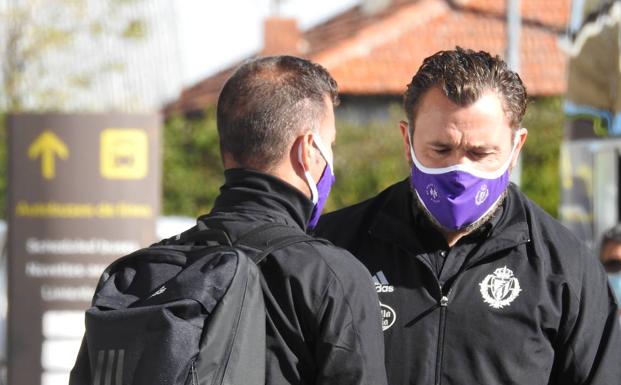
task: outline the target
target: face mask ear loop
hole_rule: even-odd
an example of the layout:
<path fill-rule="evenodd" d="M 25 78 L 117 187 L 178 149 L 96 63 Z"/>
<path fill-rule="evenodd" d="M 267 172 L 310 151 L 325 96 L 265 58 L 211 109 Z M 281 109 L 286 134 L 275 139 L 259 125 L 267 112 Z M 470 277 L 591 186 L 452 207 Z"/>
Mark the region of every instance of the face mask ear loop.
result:
<path fill-rule="evenodd" d="M 328 164 L 330 168 L 331 173 L 333 174 L 334 167 L 333 166 L 333 159 L 331 155 L 331 152 L 328 152 L 327 145 L 326 147 L 321 138 L 322 137 L 318 134 L 314 133 L 313 136 L 313 141 Z"/>
<path fill-rule="evenodd" d="M 408 124 L 408 141 L 411 158 L 411 161 L 414 163 L 418 163 L 413 150 L 413 144 L 411 134 L 410 126 Z"/>
<path fill-rule="evenodd" d="M 518 145 L 520 133 L 522 129 L 516 131 L 513 141 L 514 141 L 512 150 L 506 162 L 502 167 L 503 170 L 509 169 L 508 168 L 512 160 Z"/>
<path fill-rule="evenodd" d="M 301 142 L 298 148 L 298 158 L 299 162 L 303 168 L 306 181 L 311 191 L 311 200 L 315 205 L 318 201 L 318 193 L 315 181 L 314 180 L 309 171 L 305 169 L 304 163 L 302 159 L 302 144 Z"/>

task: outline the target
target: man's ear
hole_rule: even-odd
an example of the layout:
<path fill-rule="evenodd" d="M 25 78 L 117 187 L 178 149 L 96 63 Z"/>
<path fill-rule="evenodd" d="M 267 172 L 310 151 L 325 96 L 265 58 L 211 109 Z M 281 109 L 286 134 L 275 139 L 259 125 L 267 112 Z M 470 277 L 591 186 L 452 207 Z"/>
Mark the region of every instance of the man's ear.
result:
<path fill-rule="evenodd" d="M 269 172 L 295 187 L 309 197 L 311 196 L 311 192 L 306 180 L 305 171 L 308 170 L 312 160 L 312 136 L 309 132 L 298 136 L 293 140 L 288 153 L 288 159 L 284 159 Z"/>
<path fill-rule="evenodd" d="M 513 156 L 513 159 L 511 160 L 510 169 L 512 169 L 517 165 L 520 153 L 523 146 L 524 145 L 528 135 L 528 131 L 526 128 L 522 128 L 518 130 L 517 139 L 517 143 L 513 144 L 516 146 Z"/>
<path fill-rule="evenodd" d="M 304 134 L 299 136 L 294 142 L 293 150 L 296 154 L 295 155 L 303 167 L 303 171 L 307 171 L 311 170 L 311 166 L 316 160 L 316 154 L 313 147 L 313 136 L 311 131 L 309 131 Z"/>
<path fill-rule="evenodd" d="M 409 126 L 407 122 L 402 120 L 399 123 L 400 128 L 403 141 L 405 157 L 408 161 L 408 164 L 412 164 L 413 160 L 411 159 L 410 146 L 409 130 Z"/>

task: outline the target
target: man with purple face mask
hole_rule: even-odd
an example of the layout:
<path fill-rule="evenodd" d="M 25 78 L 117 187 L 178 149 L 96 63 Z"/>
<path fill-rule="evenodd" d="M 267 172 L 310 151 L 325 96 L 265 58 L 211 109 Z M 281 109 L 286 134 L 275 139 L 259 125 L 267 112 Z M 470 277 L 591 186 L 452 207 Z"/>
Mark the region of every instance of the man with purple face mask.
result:
<path fill-rule="evenodd" d="M 316 224 L 334 179 L 332 161 L 332 145 L 335 139 L 334 106 L 338 103 L 336 82 L 322 66 L 289 55 L 254 59 L 242 65 L 225 83 L 218 99 L 217 123 L 225 172 L 225 182 L 211 212 L 199 218 L 207 227 L 224 230 L 233 242 L 247 237 L 252 231 L 276 224 L 290 229 L 276 234 L 274 243 L 285 234 L 297 233 L 304 238 L 306 229 Z M 379 302 L 368 271 L 351 254 L 328 243 L 308 237 L 308 241 L 295 243 L 272 252 L 259 265 L 267 317 L 265 324 L 267 337 L 266 384 L 386 385 L 382 331 L 379 318 Z"/>
<path fill-rule="evenodd" d="M 316 233 L 351 251 L 372 273 L 381 301 L 388 381 L 392 385 L 431 384 L 453 385 L 474 384 L 621 384 L 621 335 L 616 317 L 617 306 L 606 282 L 606 275 L 596 259 L 572 234 L 508 182 L 527 136 L 527 130 L 520 125 L 527 105 L 526 90 L 520 78 L 497 56 L 458 48 L 439 52 L 427 58 L 413 78 L 404 96 L 404 107 L 407 120 L 400 123 L 404 154 L 411 167 L 411 175 L 369 200 L 322 217 Z"/>

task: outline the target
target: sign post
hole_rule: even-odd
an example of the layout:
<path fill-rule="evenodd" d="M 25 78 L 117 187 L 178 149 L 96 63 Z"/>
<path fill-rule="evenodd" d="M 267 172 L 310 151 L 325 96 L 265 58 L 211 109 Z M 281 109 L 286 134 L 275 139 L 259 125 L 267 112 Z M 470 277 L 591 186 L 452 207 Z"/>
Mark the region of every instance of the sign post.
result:
<path fill-rule="evenodd" d="M 73 365 L 84 329 L 84 311 L 89 305 L 98 278 L 105 266 L 118 257 L 150 243 L 155 240 L 155 221 L 160 209 L 160 124 L 158 115 L 129 115 L 113 114 L 97 115 L 22 114 L 9 116 L 8 256 L 8 384 L 46 385 L 67 384 L 69 371 Z"/>

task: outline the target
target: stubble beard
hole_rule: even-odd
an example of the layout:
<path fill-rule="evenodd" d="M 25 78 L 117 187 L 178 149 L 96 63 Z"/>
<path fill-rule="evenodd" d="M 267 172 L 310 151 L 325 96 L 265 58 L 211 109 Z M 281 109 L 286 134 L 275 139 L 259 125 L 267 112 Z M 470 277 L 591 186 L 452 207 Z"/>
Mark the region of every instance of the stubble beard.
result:
<path fill-rule="evenodd" d="M 417 206 L 424 214 L 425 216 L 433 226 L 443 234 L 457 234 L 463 236 L 468 234 L 478 229 L 492 218 L 497 212 L 500 206 L 503 204 L 507 194 L 507 189 L 505 189 L 500 197 L 488 212 L 487 214 L 474 222 L 457 230 L 449 229 L 440 224 L 424 205 L 410 183 L 410 190 L 413 196 Z"/>

